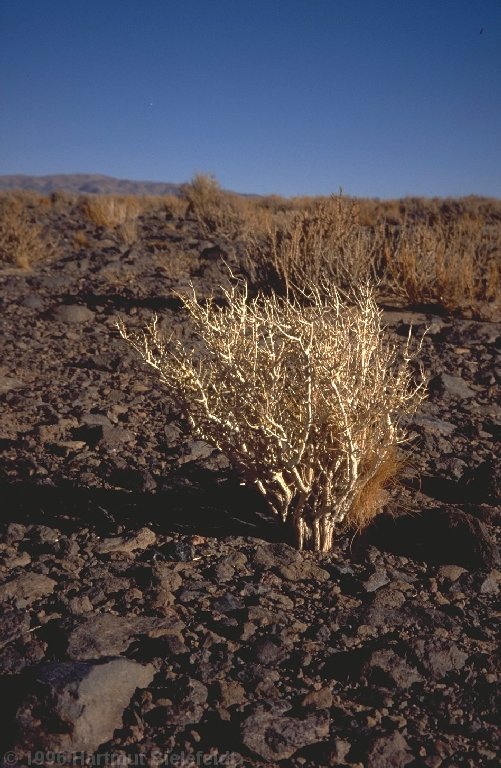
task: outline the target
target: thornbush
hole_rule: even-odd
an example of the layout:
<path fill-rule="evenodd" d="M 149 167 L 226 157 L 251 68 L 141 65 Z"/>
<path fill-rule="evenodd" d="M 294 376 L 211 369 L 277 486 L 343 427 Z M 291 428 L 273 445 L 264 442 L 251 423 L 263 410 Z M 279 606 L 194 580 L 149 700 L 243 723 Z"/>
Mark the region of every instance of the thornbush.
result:
<path fill-rule="evenodd" d="M 197 436 L 223 451 L 247 482 L 255 484 L 275 513 L 293 525 L 298 546 L 330 551 L 335 529 L 344 524 L 362 526 L 379 511 L 384 500 L 384 487 L 397 469 L 396 447 L 405 437 L 400 425 L 401 416 L 413 411 L 423 399 L 423 377 L 413 384 L 408 341 L 400 354 L 386 337 L 371 288 L 363 285 L 350 305 L 333 286 L 319 293 L 314 287 L 300 297 L 262 296 L 249 301 L 245 282 L 224 289 L 225 307 L 211 301 L 201 304 L 195 294 L 181 297 L 190 317 L 198 346 L 191 347 L 174 337 L 165 338 L 159 330 L 156 316 L 142 333 L 130 332 L 120 320 L 119 332 L 160 377 Z"/>

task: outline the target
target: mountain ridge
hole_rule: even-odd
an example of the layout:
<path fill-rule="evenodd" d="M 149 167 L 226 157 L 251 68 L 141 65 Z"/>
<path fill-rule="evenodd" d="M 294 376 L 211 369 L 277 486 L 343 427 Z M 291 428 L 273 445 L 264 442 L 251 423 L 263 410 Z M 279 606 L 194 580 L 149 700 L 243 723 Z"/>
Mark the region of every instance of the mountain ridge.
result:
<path fill-rule="evenodd" d="M 45 194 L 60 191 L 84 194 L 162 195 L 170 194 L 179 195 L 182 185 L 168 182 L 161 182 L 121 179 L 101 174 L 76 174 L 52 174 L 40 176 L 20 174 L 0 175 L 0 190 L 29 190 Z"/>

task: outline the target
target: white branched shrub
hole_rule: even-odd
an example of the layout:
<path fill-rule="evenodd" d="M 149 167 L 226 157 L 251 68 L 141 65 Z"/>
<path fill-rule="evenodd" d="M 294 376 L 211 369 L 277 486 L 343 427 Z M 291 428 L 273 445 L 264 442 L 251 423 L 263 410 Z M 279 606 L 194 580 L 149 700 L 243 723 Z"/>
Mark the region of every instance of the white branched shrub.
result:
<path fill-rule="evenodd" d="M 224 290 L 224 303 L 199 302 L 195 293 L 181 298 L 190 317 L 196 341 L 191 346 L 176 338 L 161 335 L 156 316 L 142 333 L 130 332 L 120 320 L 119 332 L 160 377 L 197 437 L 220 449 L 238 469 L 246 483 L 255 484 L 275 513 L 293 525 L 299 547 L 330 551 L 335 530 L 346 523 L 360 527 L 379 511 L 384 500 L 384 487 L 397 471 L 396 447 L 404 438 L 401 417 L 413 411 L 423 399 L 424 382 L 421 374 L 415 382 L 408 341 L 400 350 L 387 338 L 371 287 L 365 284 L 347 302 L 334 287 L 282 298 L 275 295 L 248 299 L 246 283 L 237 283 Z"/>

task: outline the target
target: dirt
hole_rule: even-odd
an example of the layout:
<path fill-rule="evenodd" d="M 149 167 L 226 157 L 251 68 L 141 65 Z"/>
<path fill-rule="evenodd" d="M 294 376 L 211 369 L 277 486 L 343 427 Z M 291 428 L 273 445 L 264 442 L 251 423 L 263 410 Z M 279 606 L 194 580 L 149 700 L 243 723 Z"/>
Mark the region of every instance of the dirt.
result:
<path fill-rule="evenodd" d="M 126 760 L 135 765 L 331 766 L 476 768 L 499 765 L 499 686 L 496 663 L 496 623 L 501 567 L 499 558 L 500 478 L 499 470 L 501 325 L 396 308 L 384 314 L 391 334 L 405 340 L 410 324 L 418 335 L 427 327 L 421 357 L 429 378 L 429 398 L 408 425 L 411 440 L 401 486 L 393 490 L 388 508 L 363 534 L 342 536 L 329 556 L 295 551 L 285 530 L 268 517 L 262 499 L 241 485 L 224 458 L 205 443 L 192 439 L 160 384 L 149 376 L 119 336 L 114 323 L 119 314 L 138 327 L 157 311 L 166 329 L 182 322 L 176 292 L 193 279 L 199 291 L 208 293 L 221 279 L 223 258 L 238 269 L 238 247 L 202 235 L 196 222 L 153 211 L 139 220 L 140 241 L 132 246 L 86 221 L 77 206 L 63 213 L 54 206 L 43 218 L 57 245 L 53 258 L 26 271 L 9 268 L 0 272 L 0 305 L 3 342 L 0 372 L 0 486 L 3 512 L 0 527 L 0 686 L 5 707 L 1 736 L 6 765 L 49 764 L 51 753 L 84 754 L 97 765 Z"/>

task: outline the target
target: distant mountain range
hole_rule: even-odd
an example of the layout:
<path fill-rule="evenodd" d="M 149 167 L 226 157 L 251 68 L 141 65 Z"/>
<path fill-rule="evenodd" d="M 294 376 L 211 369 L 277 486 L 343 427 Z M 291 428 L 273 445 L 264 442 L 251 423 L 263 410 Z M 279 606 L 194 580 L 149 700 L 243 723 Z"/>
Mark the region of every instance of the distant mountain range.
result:
<path fill-rule="evenodd" d="M 179 195 L 181 184 L 144 181 L 138 181 L 119 179 L 104 175 L 94 174 L 60 174 L 58 175 L 35 176 L 25 175 L 0 175 L 0 190 L 30 190 L 44 194 L 56 191 L 63 191 L 84 194 L 110 194 L 133 195 L 164 195 L 168 194 Z"/>

